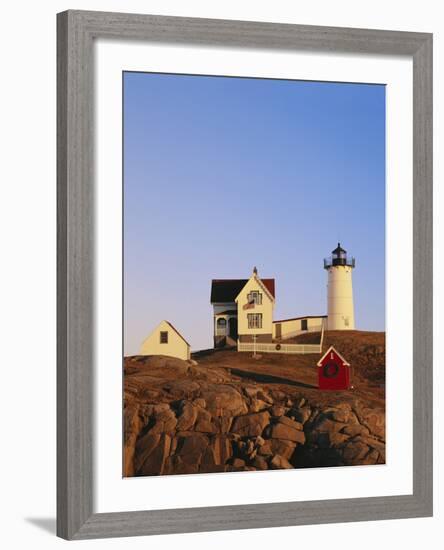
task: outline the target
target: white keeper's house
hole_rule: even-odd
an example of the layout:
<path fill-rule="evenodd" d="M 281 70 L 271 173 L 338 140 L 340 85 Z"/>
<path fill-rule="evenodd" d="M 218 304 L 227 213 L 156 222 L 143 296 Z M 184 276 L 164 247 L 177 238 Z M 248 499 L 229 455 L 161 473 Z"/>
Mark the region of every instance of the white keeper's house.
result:
<path fill-rule="evenodd" d="M 354 329 L 354 313 L 352 283 L 352 271 L 355 266 L 355 258 L 348 258 L 346 251 L 338 244 L 331 256 L 323 261 L 328 274 L 327 294 L 328 314 L 300 316 L 281 320 L 273 320 L 273 314 L 275 303 L 275 280 L 271 278 L 260 278 L 255 267 L 250 279 L 213 279 L 211 287 L 211 303 L 213 307 L 214 347 L 235 346 L 239 344 L 254 342 L 258 344 L 264 343 L 285 342 L 306 332 L 321 332 L 325 330 L 341 330 Z"/>

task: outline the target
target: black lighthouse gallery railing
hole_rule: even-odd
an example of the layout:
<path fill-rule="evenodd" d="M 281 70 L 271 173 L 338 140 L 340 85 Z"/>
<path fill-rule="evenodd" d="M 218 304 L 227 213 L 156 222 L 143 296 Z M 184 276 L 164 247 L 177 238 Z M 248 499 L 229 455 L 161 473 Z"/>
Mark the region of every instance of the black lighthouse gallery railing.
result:
<path fill-rule="evenodd" d="M 327 269 L 333 266 L 348 266 L 354 268 L 355 268 L 355 258 L 353 257 L 338 257 L 330 256 L 332 257 L 324 258 L 324 269 Z"/>

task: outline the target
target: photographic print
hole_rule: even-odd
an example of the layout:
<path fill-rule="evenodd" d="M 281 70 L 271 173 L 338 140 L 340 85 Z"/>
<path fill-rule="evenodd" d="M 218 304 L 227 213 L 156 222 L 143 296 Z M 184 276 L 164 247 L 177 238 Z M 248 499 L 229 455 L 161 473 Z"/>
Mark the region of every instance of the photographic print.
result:
<path fill-rule="evenodd" d="M 123 275 L 124 297 L 123 342 L 123 477 L 141 476 L 241 472 L 287 469 L 385 464 L 385 85 L 133 72 L 123 72 Z"/>

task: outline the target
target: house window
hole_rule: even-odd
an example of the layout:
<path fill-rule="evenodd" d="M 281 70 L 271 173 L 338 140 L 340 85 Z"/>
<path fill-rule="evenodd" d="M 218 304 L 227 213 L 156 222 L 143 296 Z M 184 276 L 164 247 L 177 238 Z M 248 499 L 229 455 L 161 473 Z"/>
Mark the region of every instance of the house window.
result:
<path fill-rule="evenodd" d="M 301 322 L 301 330 L 305 331 L 308 330 L 308 323 L 307 319 L 302 319 Z"/>
<path fill-rule="evenodd" d="M 261 292 L 254 290 L 256 291 L 251 291 L 247 296 L 248 303 L 251 304 L 253 303 L 257 305 L 261 305 L 262 303 L 262 293 L 259 293 Z"/>
<path fill-rule="evenodd" d="M 220 328 L 226 328 L 226 326 L 227 322 L 225 318 L 219 318 L 217 321 L 217 327 Z"/>
<path fill-rule="evenodd" d="M 249 314 L 247 315 L 248 319 L 248 328 L 251 329 L 258 328 L 262 328 L 262 314 Z"/>
<path fill-rule="evenodd" d="M 160 344 L 168 344 L 168 331 L 161 331 L 160 334 Z"/>

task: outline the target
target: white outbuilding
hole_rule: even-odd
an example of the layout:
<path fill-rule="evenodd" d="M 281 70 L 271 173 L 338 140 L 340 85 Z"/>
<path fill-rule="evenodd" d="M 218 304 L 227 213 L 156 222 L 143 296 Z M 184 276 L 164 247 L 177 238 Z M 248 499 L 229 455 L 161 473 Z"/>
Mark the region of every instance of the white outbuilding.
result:
<path fill-rule="evenodd" d="M 141 346 L 140 353 L 142 355 L 161 355 L 174 357 L 185 360 L 189 360 L 191 356 L 190 345 L 175 327 L 168 321 L 164 320 L 152 331 L 150 335 L 146 337 Z"/>

